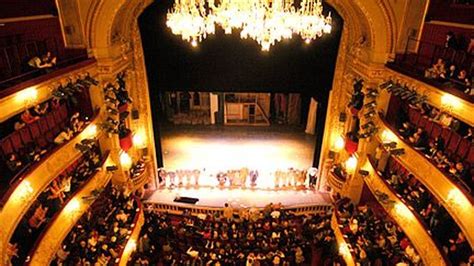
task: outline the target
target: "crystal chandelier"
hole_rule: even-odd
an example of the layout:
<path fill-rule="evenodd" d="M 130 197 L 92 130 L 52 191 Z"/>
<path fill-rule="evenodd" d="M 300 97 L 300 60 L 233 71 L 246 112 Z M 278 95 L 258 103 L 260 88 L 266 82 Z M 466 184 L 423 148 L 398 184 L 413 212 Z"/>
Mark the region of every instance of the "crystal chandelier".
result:
<path fill-rule="evenodd" d="M 294 4 L 294 0 L 222 0 L 216 5 L 214 0 L 176 0 L 172 9 L 167 14 L 167 25 L 175 35 L 181 35 L 182 39 L 189 42 L 195 46 L 209 35 L 215 33 L 215 25 L 220 26 L 226 34 L 231 34 L 234 29 L 239 30 L 241 39 L 251 38 L 256 41 L 264 51 L 268 51 L 272 45 L 284 39 L 289 39 L 298 34 L 307 43 L 320 37 L 325 33 L 330 33 L 332 20 L 330 12 L 326 17 L 322 14 L 323 10 L 321 0 L 302 0 L 298 8 Z"/>

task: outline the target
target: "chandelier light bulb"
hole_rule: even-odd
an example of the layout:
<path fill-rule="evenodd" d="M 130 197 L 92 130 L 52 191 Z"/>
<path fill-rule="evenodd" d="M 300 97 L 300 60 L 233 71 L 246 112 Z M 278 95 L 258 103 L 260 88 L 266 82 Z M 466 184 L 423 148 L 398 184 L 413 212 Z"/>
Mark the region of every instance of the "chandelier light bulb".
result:
<path fill-rule="evenodd" d="M 331 13 L 325 17 L 323 11 L 321 0 L 302 0 L 298 8 L 292 0 L 221 0 L 217 4 L 212 0 L 179 0 L 175 0 L 174 6 L 167 14 L 166 24 L 171 30 L 173 34 L 181 36 L 183 40 L 189 42 L 194 47 L 209 35 L 215 33 L 215 27 L 218 26 L 223 29 L 225 34 L 232 34 L 233 29 L 240 30 L 241 39 L 251 38 L 261 46 L 262 51 L 269 51 L 272 45 L 284 39 L 291 39 L 294 34 L 299 36 L 308 44 L 325 34 L 329 34 L 332 29 L 332 22 Z"/>

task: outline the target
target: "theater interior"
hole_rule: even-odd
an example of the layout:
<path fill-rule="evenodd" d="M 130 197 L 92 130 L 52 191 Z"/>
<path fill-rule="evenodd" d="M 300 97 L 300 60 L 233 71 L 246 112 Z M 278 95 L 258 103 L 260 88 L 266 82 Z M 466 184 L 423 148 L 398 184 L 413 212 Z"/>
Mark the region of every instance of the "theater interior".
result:
<path fill-rule="evenodd" d="M 1 0 L 0 13 L 0 265 L 132 265 L 276 265 L 474 265 L 474 89 L 474 0 L 164 0 Z"/>

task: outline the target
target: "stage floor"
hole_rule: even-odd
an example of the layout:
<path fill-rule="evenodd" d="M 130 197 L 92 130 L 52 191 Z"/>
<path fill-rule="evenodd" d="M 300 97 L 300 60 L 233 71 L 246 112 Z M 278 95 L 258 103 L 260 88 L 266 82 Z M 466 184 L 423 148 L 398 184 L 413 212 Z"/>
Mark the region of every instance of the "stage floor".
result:
<path fill-rule="evenodd" d="M 305 134 L 302 129 L 292 129 L 280 126 L 260 127 L 185 126 L 163 127 L 162 134 L 162 146 L 165 168 L 170 170 L 181 169 L 205 169 L 209 172 L 225 171 L 229 169 L 238 169 L 245 167 L 257 169 L 261 172 L 273 172 L 277 169 L 286 169 L 290 167 L 298 169 L 306 169 L 311 166 L 314 153 L 315 136 Z"/>
<path fill-rule="evenodd" d="M 260 208 L 270 203 L 280 203 L 285 207 L 309 206 L 318 205 L 326 205 L 330 204 L 330 199 L 329 194 L 312 190 L 295 190 L 291 189 L 274 191 L 275 190 L 251 189 L 245 189 L 235 188 L 231 189 L 225 188 L 224 189 L 207 187 L 195 188 L 183 188 L 170 189 L 166 188 L 157 190 L 144 202 L 151 203 L 157 203 L 181 206 L 190 206 L 190 204 L 172 202 L 177 196 L 197 198 L 200 200 L 191 206 L 214 207 L 219 208 L 224 206 L 225 203 L 229 203 L 232 207 L 236 208 L 255 207 Z"/>

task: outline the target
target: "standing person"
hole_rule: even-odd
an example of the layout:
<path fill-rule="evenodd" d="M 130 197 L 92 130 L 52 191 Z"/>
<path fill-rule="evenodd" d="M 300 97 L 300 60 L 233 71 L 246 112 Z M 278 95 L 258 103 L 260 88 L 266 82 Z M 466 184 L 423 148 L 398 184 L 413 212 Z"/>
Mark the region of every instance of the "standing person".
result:
<path fill-rule="evenodd" d="M 256 186 L 256 182 L 258 178 L 258 170 L 251 170 L 250 172 L 250 176 L 251 186 L 254 187 Z"/>
<path fill-rule="evenodd" d="M 244 167 L 242 169 L 241 167 L 240 174 L 241 182 L 243 187 L 247 186 L 246 185 L 246 183 L 249 173 L 249 172 L 248 168 Z"/>
<path fill-rule="evenodd" d="M 228 221 L 226 222 L 231 222 L 233 218 L 233 215 L 234 211 L 232 207 L 227 203 L 225 203 L 223 210 L 223 217 Z"/>
<path fill-rule="evenodd" d="M 451 31 L 449 31 L 446 35 L 445 47 L 448 48 L 454 49 L 458 49 L 458 43 L 456 38 L 453 32 Z"/>
<path fill-rule="evenodd" d="M 317 168 L 312 167 L 312 168 L 309 169 L 308 173 L 309 185 L 311 188 L 315 188 L 317 181 Z"/>

